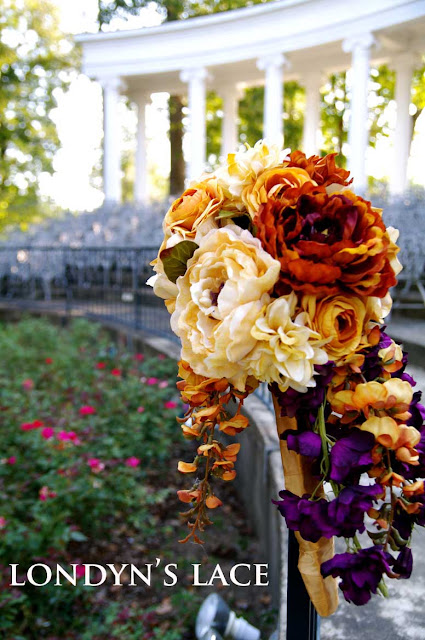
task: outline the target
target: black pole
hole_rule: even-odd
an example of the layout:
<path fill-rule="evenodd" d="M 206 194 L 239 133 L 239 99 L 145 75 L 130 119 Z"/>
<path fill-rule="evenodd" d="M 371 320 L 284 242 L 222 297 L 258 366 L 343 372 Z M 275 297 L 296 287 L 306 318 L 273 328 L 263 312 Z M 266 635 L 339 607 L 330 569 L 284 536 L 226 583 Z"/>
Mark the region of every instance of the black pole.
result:
<path fill-rule="evenodd" d="M 293 531 L 288 530 L 288 565 L 287 608 L 287 632 L 286 636 L 287 640 L 320 640 L 320 619 L 310 599 L 298 568 L 299 550 L 299 546 L 297 540 Z"/>

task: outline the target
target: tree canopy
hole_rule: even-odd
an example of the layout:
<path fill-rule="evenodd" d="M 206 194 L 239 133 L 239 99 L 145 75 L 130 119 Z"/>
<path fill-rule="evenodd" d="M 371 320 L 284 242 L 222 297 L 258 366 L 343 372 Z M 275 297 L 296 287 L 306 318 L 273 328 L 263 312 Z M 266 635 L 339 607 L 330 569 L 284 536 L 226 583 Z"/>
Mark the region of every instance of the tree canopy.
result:
<path fill-rule="evenodd" d="M 55 126 L 50 117 L 51 110 L 56 106 L 55 91 L 66 86 L 68 79 L 67 71 L 73 63 L 71 53 L 72 43 L 59 31 L 57 9 L 49 0 L 3 0 L 0 15 L 0 228 L 7 224 L 28 222 L 39 214 L 39 199 L 38 178 L 43 171 L 51 172 L 53 158 L 59 144 Z"/>

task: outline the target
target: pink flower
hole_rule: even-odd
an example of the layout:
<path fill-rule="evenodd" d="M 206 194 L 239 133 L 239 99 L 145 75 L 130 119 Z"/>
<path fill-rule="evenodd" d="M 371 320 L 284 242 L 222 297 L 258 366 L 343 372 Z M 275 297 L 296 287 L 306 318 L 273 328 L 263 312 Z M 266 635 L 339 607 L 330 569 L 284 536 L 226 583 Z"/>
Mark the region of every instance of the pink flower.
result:
<path fill-rule="evenodd" d="M 21 426 L 21 430 L 26 431 L 34 430 L 35 429 L 42 427 L 44 423 L 42 421 L 38 420 L 34 420 L 33 422 L 26 423 L 22 423 Z"/>
<path fill-rule="evenodd" d="M 51 364 L 53 363 L 53 359 L 49 357 L 45 358 L 45 363 L 50 365 Z"/>
<path fill-rule="evenodd" d="M 79 410 L 80 415 L 82 416 L 95 414 L 96 413 L 96 409 L 93 406 L 89 405 L 83 405 Z"/>
<path fill-rule="evenodd" d="M 165 354 L 159 354 L 158 356 L 158 360 L 162 360 L 161 361 L 166 359 L 166 358 Z"/>
<path fill-rule="evenodd" d="M 140 362 L 144 360 L 144 354 L 141 353 L 137 353 L 134 355 L 134 359 Z"/>
<path fill-rule="evenodd" d="M 6 459 L 6 464 L 13 465 L 15 464 L 17 459 L 16 456 L 10 456 L 10 457 Z"/>
<path fill-rule="evenodd" d="M 54 429 L 50 427 L 46 427 L 42 429 L 41 434 L 43 438 L 47 440 L 53 437 L 55 433 Z"/>
<path fill-rule="evenodd" d="M 121 377 L 122 371 L 120 369 L 116 368 L 115 368 L 111 370 L 111 375 L 119 377 L 120 375 Z"/>
<path fill-rule="evenodd" d="M 166 401 L 164 404 L 164 408 L 169 409 L 173 409 L 177 408 L 178 404 L 177 402 L 173 401 Z"/>
<path fill-rule="evenodd" d="M 5 528 L 7 521 L 3 516 L 0 516 L 0 529 L 1 529 Z"/>
<path fill-rule="evenodd" d="M 159 379 L 155 377 L 151 377 L 146 380 L 146 384 L 150 386 L 157 384 L 159 381 Z"/>
<path fill-rule="evenodd" d="M 40 489 L 39 494 L 39 498 L 41 501 L 45 501 L 49 498 L 53 498 L 57 496 L 57 493 L 52 491 L 45 485 Z"/>
<path fill-rule="evenodd" d="M 106 367 L 106 363 L 104 362 L 98 362 L 95 367 L 96 369 L 101 370 L 105 369 Z"/>
<path fill-rule="evenodd" d="M 68 431 L 60 431 L 57 435 L 57 439 L 63 441 L 70 441 L 74 443 L 74 444 L 78 444 L 81 442 L 80 441 L 77 435 L 74 431 L 66 432 Z"/>
<path fill-rule="evenodd" d="M 125 460 L 125 465 L 129 467 L 137 467 L 140 463 L 140 459 L 136 458 L 138 457 L 131 456 Z"/>
<path fill-rule="evenodd" d="M 77 578 L 81 578 L 85 576 L 85 567 L 82 565 L 77 565 L 76 568 L 76 576 Z"/>
<path fill-rule="evenodd" d="M 24 390 L 31 390 L 34 388 L 34 384 L 33 380 L 29 379 L 27 379 L 23 381 L 22 386 Z"/>
<path fill-rule="evenodd" d="M 168 387 L 168 382 L 169 381 L 163 380 L 159 382 L 158 387 L 161 389 Z"/>
<path fill-rule="evenodd" d="M 100 473 L 105 467 L 104 463 L 102 463 L 99 459 L 95 458 L 89 458 L 87 462 L 91 469 L 94 473 Z"/>
<path fill-rule="evenodd" d="M 146 409 L 142 406 L 140 406 L 137 408 L 137 412 L 139 413 L 143 413 L 145 410 Z"/>

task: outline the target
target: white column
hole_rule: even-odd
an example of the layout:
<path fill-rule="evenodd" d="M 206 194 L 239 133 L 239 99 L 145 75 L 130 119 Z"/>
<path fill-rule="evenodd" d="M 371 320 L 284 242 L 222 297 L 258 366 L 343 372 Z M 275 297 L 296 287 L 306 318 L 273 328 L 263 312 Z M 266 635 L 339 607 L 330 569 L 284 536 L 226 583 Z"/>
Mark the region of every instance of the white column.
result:
<path fill-rule="evenodd" d="M 277 54 L 263 57 L 257 60 L 257 68 L 261 70 L 265 71 L 264 121 L 263 133 L 264 139 L 270 143 L 279 144 L 283 144 L 283 75 L 284 65 L 288 62 L 283 54 Z"/>
<path fill-rule="evenodd" d="M 136 203 L 145 204 L 148 200 L 147 152 L 146 129 L 146 107 L 150 99 L 150 94 L 142 92 L 133 97 L 137 107 L 137 122 L 136 143 L 135 166 L 134 199 Z"/>
<path fill-rule="evenodd" d="M 104 122 L 103 161 L 103 187 L 106 203 L 119 203 L 122 197 L 121 180 L 121 170 L 120 125 L 118 115 L 118 109 L 120 90 L 122 83 L 119 77 L 99 78 L 103 91 L 103 110 Z"/>
<path fill-rule="evenodd" d="M 188 170 L 188 179 L 198 179 L 205 169 L 206 155 L 206 80 L 208 75 L 207 70 L 203 67 L 183 70 L 180 75 L 181 80 L 188 83 L 189 130 L 190 142 L 190 154 Z"/>
<path fill-rule="evenodd" d="M 368 144 L 368 92 L 370 53 L 371 48 L 375 43 L 372 33 L 365 33 L 348 39 L 343 42 L 343 51 L 352 53 L 351 83 L 351 114 L 349 128 L 349 168 L 354 180 L 354 186 L 363 192 L 367 187 L 366 162 L 366 155 Z"/>
<path fill-rule="evenodd" d="M 321 80 L 320 73 L 313 72 L 307 74 L 303 77 L 306 97 L 306 102 L 304 118 L 303 137 L 303 150 L 307 157 L 318 154 L 318 136 L 320 124 L 320 92 Z"/>
<path fill-rule="evenodd" d="M 413 72 L 415 64 L 415 60 L 413 54 L 406 53 L 398 56 L 394 67 L 396 74 L 395 98 L 396 102 L 396 123 L 394 137 L 394 146 L 393 169 L 390 186 L 391 193 L 395 194 L 402 194 L 405 190 L 407 186 L 407 169 L 409 156 L 411 135 L 412 121 L 409 111 L 411 100 L 411 88 Z"/>
<path fill-rule="evenodd" d="M 238 140 L 238 105 L 240 97 L 240 93 L 238 89 L 235 85 L 221 86 L 220 91 L 223 101 L 222 143 L 221 148 L 221 155 L 226 158 L 228 154 L 236 152 Z"/>

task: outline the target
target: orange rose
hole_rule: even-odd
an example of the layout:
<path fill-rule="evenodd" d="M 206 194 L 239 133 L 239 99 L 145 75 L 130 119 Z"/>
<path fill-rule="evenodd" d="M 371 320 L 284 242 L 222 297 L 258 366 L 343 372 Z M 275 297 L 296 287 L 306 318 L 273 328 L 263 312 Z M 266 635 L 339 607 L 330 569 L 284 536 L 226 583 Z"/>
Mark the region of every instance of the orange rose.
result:
<path fill-rule="evenodd" d="M 180 232 L 185 238 L 191 238 L 195 236 L 198 227 L 206 220 L 219 212 L 223 201 L 223 195 L 218 187 L 216 178 L 212 176 L 186 190 L 181 197 L 174 201 L 167 213 L 164 220 L 164 231 Z"/>

